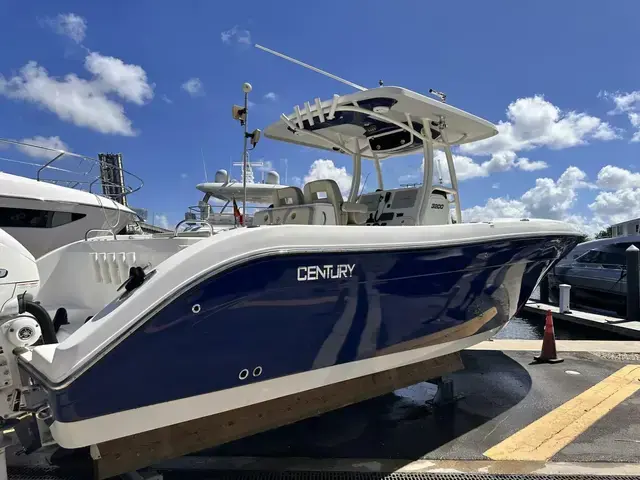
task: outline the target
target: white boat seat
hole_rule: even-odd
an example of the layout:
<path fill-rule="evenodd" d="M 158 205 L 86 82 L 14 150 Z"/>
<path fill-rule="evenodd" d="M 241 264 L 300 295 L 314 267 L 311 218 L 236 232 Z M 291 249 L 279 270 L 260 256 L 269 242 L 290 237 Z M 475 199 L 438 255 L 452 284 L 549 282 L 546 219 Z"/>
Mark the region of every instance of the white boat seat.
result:
<path fill-rule="evenodd" d="M 309 182 L 303 186 L 304 199 L 305 203 L 328 203 L 332 205 L 334 209 L 338 225 L 357 224 L 363 224 L 366 220 L 366 214 L 367 210 L 366 206 L 351 202 L 345 202 L 337 183 L 333 180 L 329 179 L 322 179 Z"/>
<path fill-rule="evenodd" d="M 297 224 L 308 225 L 336 225 L 335 212 L 333 205 L 326 203 L 315 203 L 317 204 L 294 205 L 289 205 L 281 207 L 269 208 L 259 211 L 254 214 L 253 221 L 253 226 L 268 225 Z"/>
<path fill-rule="evenodd" d="M 292 185 L 291 187 L 288 187 L 277 189 L 273 192 L 273 200 L 272 200 L 274 208 L 286 206 L 297 205 L 301 205 L 305 203 L 303 193 L 301 189 Z"/>

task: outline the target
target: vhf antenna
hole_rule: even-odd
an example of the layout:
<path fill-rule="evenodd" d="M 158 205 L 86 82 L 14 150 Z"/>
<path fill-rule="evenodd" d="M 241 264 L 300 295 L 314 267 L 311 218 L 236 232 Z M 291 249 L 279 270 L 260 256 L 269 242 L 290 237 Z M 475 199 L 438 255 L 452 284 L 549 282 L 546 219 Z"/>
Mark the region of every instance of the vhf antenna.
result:
<path fill-rule="evenodd" d="M 439 181 L 440 185 L 443 185 L 443 179 L 441 166 L 440 162 L 440 158 L 439 157 L 436 161 L 436 166 L 437 168 Z"/>
<path fill-rule="evenodd" d="M 447 95 L 443 92 L 438 91 L 433 89 L 429 89 L 429 93 L 439 98 L 441 102 L 446 103 L 446 99 Z"/>
<path fill-rule="evenodd" d="M 368 89 L 349 81 L 315 67 L 273 50 L 258 44 L 253 45 L 259 49 L 289 61 L 321 74 L 338 81 L 351 87 L 361 91 L 367 91 Z"/>

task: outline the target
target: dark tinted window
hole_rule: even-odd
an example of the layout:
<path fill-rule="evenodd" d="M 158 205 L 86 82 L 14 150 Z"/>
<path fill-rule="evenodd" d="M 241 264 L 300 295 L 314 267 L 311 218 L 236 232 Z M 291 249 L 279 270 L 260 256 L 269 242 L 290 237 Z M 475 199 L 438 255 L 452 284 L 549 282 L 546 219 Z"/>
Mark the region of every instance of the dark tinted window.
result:
<path fill-rule="evenodd" d="M 597 260 L 600 253 L 598 250 L 590 250 L 588 252 L 576 259 L 576 262 L 581 263 L 597 263 Z"/>
<path fill-rule="evenodd" d="M 599 263 L 603 264 L 603 266 L 611 268 L 618 268 L 622 267 L 626 265 L 626 259 L 624 253 L 619 251 L 603 251 L 598 258 Z"/>
<path fill-rule="evenodd" d="M 626 259 L 624 253 L 624 251 L 615 249 L 608 249 L 606 250 L 592 250 L 586 253 L 577 259 L 576 262 L 587 264 L 596 264 L 604 266 L 606 268 L 620 268 L 626 265 Z"/>
<path fill-rule="evenodd" d="M 14 208 L 10 208 L 0 207 L 0 228 L 7 227 L 40 228 L 52 228 L 67 224 L 85 217 L 86 214 L 69 212 Z"/>

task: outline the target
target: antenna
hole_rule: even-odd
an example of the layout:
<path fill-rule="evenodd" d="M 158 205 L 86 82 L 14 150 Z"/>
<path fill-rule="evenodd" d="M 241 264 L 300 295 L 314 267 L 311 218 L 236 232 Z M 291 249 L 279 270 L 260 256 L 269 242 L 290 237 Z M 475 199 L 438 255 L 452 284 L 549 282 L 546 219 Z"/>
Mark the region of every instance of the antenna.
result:
<path fill-rule="evenodd" d="M 288 185 L 288 158 L 286 158 L 284 159 L 285 167 L 285 185 Z"/>
<path fill-rule="evenodd" d="M 205 182 L 208 182 L 208 178 L 207 173 L 205 161 L 202 146 L 201 148 L 201 156 L 203 165 L 205 180 Z"/>
<path fill-rule="evenodd" d="M 441 185 L 443 184 L 443 180 L 440 159 L 439 157 L 436 161 L 436 165 L 438 172 L 438 176 L 440 185 Z"/>
<path fill-rule="evenodd" d="M 438 97 L 441 102 L 446 103 L 446 101 L 447 95 L 443 92 L 438 91 L 430 88 L 429 91 L 429 93 L 437 97 Z"/>
<path fill-rule="evenodd" d="M 365 178 L 364 182 L 363 182 L 360 193 L 358 197 L 359 200 L 361 198 L 363 193 L 368 179 L 370 174 L 370 171 Z"/>
<path fill-rule="evenodd" d="M 253 45 L 259 49 L 292 62 L 309 69 L 333 79 L 338 81 L 358 90 L 363 91 L 369 90 L 366 88 L 332 74 L 290 57 L 258 44 Z"/>

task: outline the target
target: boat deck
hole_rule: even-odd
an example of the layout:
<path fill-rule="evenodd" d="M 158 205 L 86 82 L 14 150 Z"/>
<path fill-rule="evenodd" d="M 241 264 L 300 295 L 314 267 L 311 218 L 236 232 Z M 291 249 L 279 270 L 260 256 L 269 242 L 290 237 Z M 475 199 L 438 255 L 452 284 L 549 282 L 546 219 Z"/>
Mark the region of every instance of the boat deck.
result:
<path fill-rule="evenodd" d="M 518 479 L 543 478 L 538 475 L 554 474 L 599 476 L 640 475 L 640 350 L 640 342 L 558 341 L 559 355 L 565 362 L 557 364 L 532 364 L 533 356 L 540 346 L 540 341 L 496 340 L 481 344 L 462 353 L 466 369 L 448 376 L 454 381 L 456 402 L 436 407 L 429 405 L 437 389 L 433 385 L 424 383 L 398 390 L 393 393 L 298 423 L 229 443 L 205 452 L 165 462 L 154 467 L 165 479 L 218 478 L 313 480 L 380 479 L 384 473 L 395 472 L 394 478 L 416 480 L 431 478 L 488 478 L 501 474 L 518 474 Z M 73 472 L 41 467 L 47 464 L 44 455 L 15 457 L 8 454 L 9 475 L 11 479 L 46 478 L 74 478 Z"/>

